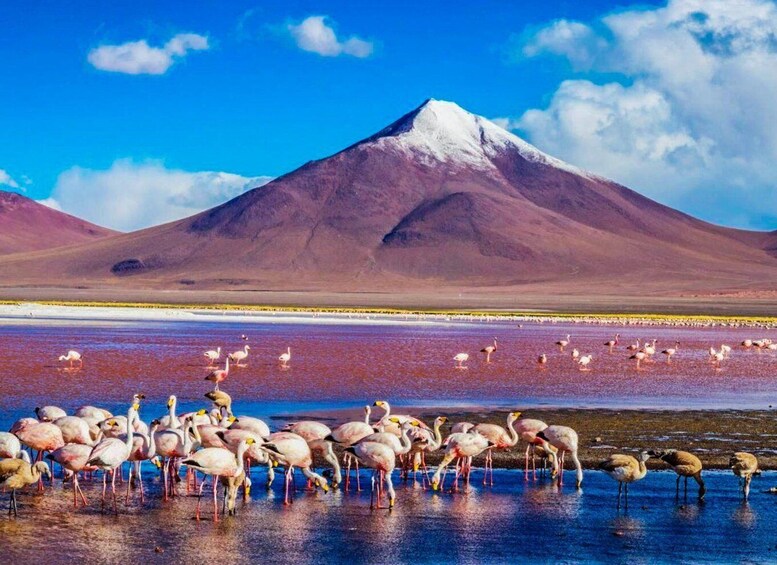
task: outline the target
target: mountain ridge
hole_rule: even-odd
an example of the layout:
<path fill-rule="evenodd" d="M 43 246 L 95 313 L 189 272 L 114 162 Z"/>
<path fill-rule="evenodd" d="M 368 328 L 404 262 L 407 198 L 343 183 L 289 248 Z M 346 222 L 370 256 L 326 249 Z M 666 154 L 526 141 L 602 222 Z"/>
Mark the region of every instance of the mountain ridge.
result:
<path fill-rule="evenodd" d="M 656 202 L 628 188 L 553 158 L 493 123 L 450 102 L 430 100 L 380 130 L 326 158 L 311 161 L 269 183 L 192 217 L 52 254 L 13 259 L 14 275 L 0 272 L 0 285 L 41 284 L 47 275 L 84 284 L 164 288 L 253 289 L 342 289 L 353 291 L 378 288 L 505 287 L 551 283 L 561 286 L 587 285 L 596 294 L 601 280 L 628 281 L 636 290 L 642 277 L 646 289 L 660 283 L 671 289 L 725 291 L 775 285 L 777 236 L 774 232 L 750 232 L 712 225 Z"/>

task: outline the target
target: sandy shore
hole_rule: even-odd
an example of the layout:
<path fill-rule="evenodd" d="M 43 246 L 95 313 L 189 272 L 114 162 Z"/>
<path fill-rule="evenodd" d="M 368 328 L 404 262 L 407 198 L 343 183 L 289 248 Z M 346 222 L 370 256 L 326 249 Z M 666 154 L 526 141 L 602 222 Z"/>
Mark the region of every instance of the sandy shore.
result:
<path fill-rule="evenodd" d="M 578 432 L 580 439 L 579 456 L 584 468 L 592 469 L 614 452 L 635 453 L 641 450 L 681 449 L 695 453 L 708 469 L 727 469 L 729 457 L 736 451 L 747 451 L 757 454 L 762 470 L 777 470 L 777 419 L 774 411 L 743 410 L 669 410 L 545 409 L 525 410 L 522 417 L 539 419 L 546 422 L 570 426 Z M 402 407 L 401 412 L 410 412 L 430 424 L 437 415 L 446 415 L 451 422 L 465 421 L 474 423 L 487 422 L 505 425 L 506 412 L 453 409 L 427 409 L 407 410 Z M 507 451 L 495 452 L 493 465 L 504 468 L 522 468 L 525 444 L 521 442 L 517 447 Z M 441 457 L 441 452 L 428 457 L 428 462 L 436 464 Z M 666 468 L 663 463 L 651 461 L 648 468 Z M 342 415 L 331 416 L 331 422 L 342 421 Z M 476 459 L 476 465 L 482 465 L 482 456 Z M 446 425 L 443 436 L 450 430 Z"/>
<path fill-rule="evenodd" d="M 708 293 L 692 294 L 650 292 L 641 284 L 637 291 L 619 293 L 615 288 L 610 295 L 585 293 L 586 288 L 578 288 L 573 292 L 568 288 L 539 285 L 531 288 L 518 287 L 514 288 L 439 289 L 401 292 L 386 291 L 342 292 L 331 291 L 221 290 L 102 288 L 0 287 L 0 300 L 39 301 L 162 303 L 183 305 L 204 304 L 262 305 L 283 308 L 293 307 L 308 308 L 391 308 L 428 310 L 432 309 L 494 311 L 539 311 L 553 313 L 568 313 L 593 312 L 609 314 L 631 313 L 648 314 L 747 316 L 774 316 L 777 311 L 777 292 L 756 292 Z M 593 289 L 601 293 L 608 280 Z M 650 300 L 639 298 L 646 294 L 650 294 Z"/>
<path fill-rule="evenodd" d="M 136 304 L 86 303 L 6 302 L 0 304 L 0 321 L 21 323 L 32 320 L 38 323 L 49 321 L 85 321 L 206 322 L 275 323 L 396 325 L 401 324 L 438 324 L 484 322 L 526 322 L 588 324 L 625 326 L 647 326 L 748 327 L 771 328 L 777 326 L 777 317 L 769 316 L 682 315 L 632 314 L 570 314 L 524 311 L 453 310 L 449 311 L 397 309 L 313 307 L 308 308 L 238 305 L 234 306 L 218 305 Z"/>

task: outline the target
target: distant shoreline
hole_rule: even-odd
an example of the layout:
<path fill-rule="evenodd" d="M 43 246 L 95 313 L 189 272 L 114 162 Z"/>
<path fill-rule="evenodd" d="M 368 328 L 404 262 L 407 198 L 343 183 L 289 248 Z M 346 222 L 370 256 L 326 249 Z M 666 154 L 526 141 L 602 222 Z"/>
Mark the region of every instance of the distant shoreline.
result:
<path fill-rule="evenodd" d="M 278 290 L 257 288 L 213 289 L 172 289 L 101 286 L 90 287 L 18 286 L 0 286 L 0 302 L 107 306 L 124 305 L 133 307 L 266 310 L 285 311 L 367 313 L 462 313 L 474 315 L 547 315 L 563 317 L 583 315 L 614 316 L 655 316 L 688 318 L 755 319 L 771 322 L 777 320 L 777 292 L 688 294 L 678 290 L 662 292 L 650 291 L 650 284 L 641 289 L 612 289 L 610 293 L 602 294 L 607 284 L 560 288 L 556 286 L 457 288 L 446 287 L 419 289 L 401 287 L 327 290 L 305 289 Z"/>
<path fill-rule="evenodd" d="M 271 318 L 303 318 L 307 321 L 368 321 L 401 322 L 405 321 L 424 322 L 535 322 L 616 325 L 712 326 L 743 326 L 769 328 L 777 327 L 777 316 L 767 316 L 637 313 L 560 312 L 538 310 L 405 308 L 309 306 L 279 306 L 268 304 L 193 304 L 154 302 L 121 302 L 46 300 L 35 301 L 13 300 L 0 300 L 0 318 L 13 319 L 47 318 L 54 319 L 132 319 L 161 321 L 191 318 L 205 318 L 215 320 L 219 318 L 233 319 L 237 316 Z"/>

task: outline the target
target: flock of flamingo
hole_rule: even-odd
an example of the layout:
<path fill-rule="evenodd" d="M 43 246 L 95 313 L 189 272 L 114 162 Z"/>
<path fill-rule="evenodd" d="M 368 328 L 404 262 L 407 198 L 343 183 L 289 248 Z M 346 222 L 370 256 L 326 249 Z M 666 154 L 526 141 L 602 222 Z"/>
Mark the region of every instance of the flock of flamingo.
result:
<path fill-rule="evenodd" d="M 452 492 L 469 486 L 474 458 L 484 455 L 483 485 L 493 485 L 493 451 L 510 449 L 525 441 L 524 468 L 525 478 L 537 478 L 536 458 L 551 466 L 551 478 L 562 485 L 566 454 L 575 468 L 575 487 L 581 487 L 584 473 L 578 455 L 578 434 L 573 428 L 521 417 L 521 412 L 509 412 L 505 426 L 483 423 L 456 422 L 445 439 L 441 429 L 448 419 L 442 415 L 430 427 L 416 416 L 392 413 L 390 403 L 380 400 L 364 409 L 364 420 L 346 422 L 332 429 L 322 422 L 309 420 L 294 422 L 275 432 L 261 419 L 245 415 L 234 416 L 231 396 L 218 387 L 229 377 L 229 362 L 239 366 L 247 360 L 251 346 L 227 355 L 225 369 L 215 368 L 205 378 L 215 385 L 205 396 L 213 406 L 179 415 L 176 396 L 169 396 L 166 413 L 147 424 L 139 417 L 144 394 L 134 394 L 125 414 L 117 415 L 97 406 L 82 406 L 70 415 L 55 405 L 35 408 L 35 416 L 17 420 L 8 432 L 0 432 L 0 487 L 10 491 L 9 515 L 18 513 L 17 490 L 36 483 L 42 492 L 44 478 L 55 480 L 45 458 L 61 466 L 63 479 L 72 483 L 74 507 L 88 504 L 78 478 L 102 472 L 102 508 L 105 504 L 109 477 L 113 509 L 117 512 L 116 480 L 124 481 L 123 466 L 129 465 L 125 504 L 136 490 L 142 503 L 145 497 L 141 463 L 148 461 L 160 469 L 164 501 L 178 496 L 181 482 L 198 495 L 196 514 L 198 520 L 205 480 L 199 481 L 197 473 L 211 477 L 214 520 L 219 519 L 218 484 L 223 484 L 223 513 L 234 514 L 238 490 L 247 498 L 251 487 L 251 466 L 266 467 L 267 488 L 273 483 L 277 466 L 285 467 L 284 503 L 291 504 L 294 491 L 294 469 L 300 469 L 311 489 L 350 488 L 353 480 L 360 491 L 359 466 L 372 469 L 370 508 L 381 507 L 384 494 L 390 509 L 397 499 L 392 477 L 396 469 L 404 479 L 421 474 L 421 483 L 436 491 L 443 490 L 449 465 L 453 464 Z M 647 476 L 646 461 L 651 457 L 663 461 L 677 473 L 676 493 L 679 497 L 681 478 L 696 480 L 701 500 L 706 492 L 700 459 L 687 451 L 671 450 L 612 455 L 598 467 L 618 482 L 618 507 L 623 493 L 628 505 L 628 485 Z M 730 458 L 732 471 L 743 480 L 743 494 L 747 498 L 752 477 L 760 473 L 756 456 L 741 451 Z M 656 340 L 626 346 L 639 366 L 656 354 Z M 742 341 L 743 348 L 777 349 L 769 339 Z M 571 357 L 586 371 L 594 356 L 574 350 Z M 73 349 L 58 360 L 82 366 L 84 357 Z M 211 369 L 221 359 L 221 347 L 203 353 Z M 724 344 L 717 350 L 709 350 L 718 365 L 732 350 Z M 481 350 L 488 364 L 499 348 L 497 339 Z M 426 456 L 437 452 L 443 458 L 433 472 L 426 467 Z M 662 352 L 669 363 L 679 350 L 679 342 Z M 570 334 L 555 343 L 562 352 L 573 343 Z M 454 357 L 458 367 L 465 368 L 469 355 L 463 352 Z M 291 348 L 277 358 L 284 368 L 291 362 Z M 619 333 L 603 345 L 611 352 L 619 345 Z M 327 467 L 323 472 L 314 469 L 314 456 Z M 542 369 L 548 362 L 548 356 L 542 353 L 537 360 Z M 378 420 L 372 420 L 373 408 L 383 411 Z"/>

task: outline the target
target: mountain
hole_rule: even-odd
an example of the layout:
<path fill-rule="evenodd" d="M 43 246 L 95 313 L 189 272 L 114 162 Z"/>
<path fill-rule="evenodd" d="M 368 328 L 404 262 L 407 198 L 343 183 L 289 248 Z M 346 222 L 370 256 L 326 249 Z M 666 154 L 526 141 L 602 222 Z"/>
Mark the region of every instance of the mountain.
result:
<path fill-rule="evenodd" d="M 59 211 L 50 208 L 17 193 L 0 191 L 0 255 L 59 247 L 92 241 L 116 233 L 111 230 L 98 226 Z"/>
<path fill-rule="evenodd" d="M 38 285 L 54 277 L 63 284 L 142 288 L 324 290 L 356 291 L 473 288 L 510 288 L 559 292 L 644 295 L 651 292 L 719 292 L 773 288 L 777 267 L 774 235 L 713 226 L 655 202 L 623 186 L 550 157 L 506 130 L 449 102 L 429 100 L 384 129 L 330 157 L 308 163 L 294 171 L 219 206 L 186 219 L 54 253 L 0 261 L 0 285 Z"/>

